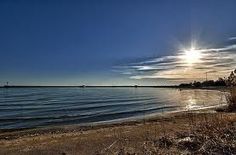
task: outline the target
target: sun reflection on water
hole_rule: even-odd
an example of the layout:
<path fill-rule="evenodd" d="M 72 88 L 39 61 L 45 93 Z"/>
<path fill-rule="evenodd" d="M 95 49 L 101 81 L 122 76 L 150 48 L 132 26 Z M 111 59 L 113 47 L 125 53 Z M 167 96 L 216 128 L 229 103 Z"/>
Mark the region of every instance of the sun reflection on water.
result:
<path fill-rule="evenodd" d="M 191 97 L 187 100 L 187 102 L 186 109 L 189 110 L 193 110 L 201 107 L 198 105 L 197 104 L 197 100 Z"/>

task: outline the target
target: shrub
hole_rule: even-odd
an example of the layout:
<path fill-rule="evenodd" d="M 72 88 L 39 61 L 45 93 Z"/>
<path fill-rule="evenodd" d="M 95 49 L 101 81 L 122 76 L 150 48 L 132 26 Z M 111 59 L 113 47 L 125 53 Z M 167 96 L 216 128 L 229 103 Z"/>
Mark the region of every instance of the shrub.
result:
<path fill-rule="evenodd" d="M 227 111 L 231 112 L 236 111 L 236 87 L 230 89 L 230 93 L 226 96 L 227 104 Z"/>

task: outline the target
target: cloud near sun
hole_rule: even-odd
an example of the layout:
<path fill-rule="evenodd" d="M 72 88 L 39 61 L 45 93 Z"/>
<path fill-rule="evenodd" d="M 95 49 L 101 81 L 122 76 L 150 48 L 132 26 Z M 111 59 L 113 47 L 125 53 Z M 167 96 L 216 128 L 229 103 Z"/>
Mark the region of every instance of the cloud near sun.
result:
<path fill-rule="evenodd" d="M 126 74 L 132 79 L 160 79 L 164 80 L 180 82 L 184 82 L 196 80 L 205 80 L 206 76 L 206 73 L 208 73 L 208 79 L 216 79 L 219 77 L 224 77 L 229 74 L 232 70 L 236 68 L 236 44 L 232 44 L 226 46 L 214 48 L 198 48 L 193 46 L 188 49 L 182 49 L 177 51 L 176 55 L 172 55 L 149 59 L 144 61 L 132 63 L 126 65 L 120 66 L 116 66 L 114 69 L 122 74 Z"/>

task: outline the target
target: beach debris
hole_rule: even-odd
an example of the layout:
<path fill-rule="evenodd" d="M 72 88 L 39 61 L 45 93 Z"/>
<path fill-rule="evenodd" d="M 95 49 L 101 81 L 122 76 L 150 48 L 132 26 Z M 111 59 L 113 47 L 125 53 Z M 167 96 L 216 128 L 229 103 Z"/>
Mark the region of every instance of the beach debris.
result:
<path fill-rule="evenodd" d="M 197 151 L 199 149 L 200 145 L 200 143 L 194 138 L 187 137 L 177 140 L 177 144 L 178 148 L 182 150 L 186 150 L 186 149 L 190 151 Z"/>
<path fill-rule="evenodd" d="M 66 153 L 64 152 L 62 152 L 61 155 L 66 155 Z"/>
<path fill-rule="evenodd" d="M 117 153 L 117 155 L 126 155 L 124 148 L 120 148 L 120 149 Z"/>
<path fill-rule="evenodd" d="M 169 137 L 165 136 L 164 136 L 160 138 L 155 142 L 159 147 L 164 148 L 168 148 L 172 146 L 173 144 L 173 139 Z"/>

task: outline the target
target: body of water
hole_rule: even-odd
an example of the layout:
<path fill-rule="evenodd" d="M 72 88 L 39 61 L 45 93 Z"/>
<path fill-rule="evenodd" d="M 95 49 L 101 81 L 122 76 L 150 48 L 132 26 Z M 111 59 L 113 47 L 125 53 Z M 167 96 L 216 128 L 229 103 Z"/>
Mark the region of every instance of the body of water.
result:
<path fill-rule="evenodd" d="M 124 121 L 144 119 L 167 112 L 171 112 L 183 110 L 194 110 L 199 108 L 203 108 L 220 105 L 225 103 L 225 98 L 224 93 L 216 90 L 190 89 L 183 90 L 166 88 L 7 88 L 0 88 L 0 129 L 10 129 L 27 128 L 47 126 L 76 124 L 83 125 L 91 125 L 101 123 L 110 123 Z"/>

